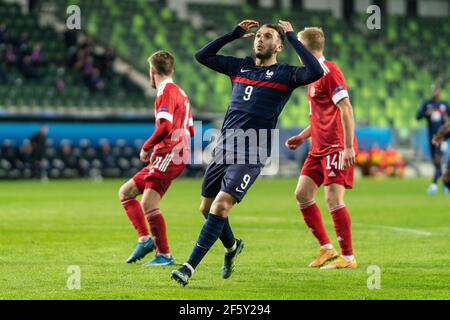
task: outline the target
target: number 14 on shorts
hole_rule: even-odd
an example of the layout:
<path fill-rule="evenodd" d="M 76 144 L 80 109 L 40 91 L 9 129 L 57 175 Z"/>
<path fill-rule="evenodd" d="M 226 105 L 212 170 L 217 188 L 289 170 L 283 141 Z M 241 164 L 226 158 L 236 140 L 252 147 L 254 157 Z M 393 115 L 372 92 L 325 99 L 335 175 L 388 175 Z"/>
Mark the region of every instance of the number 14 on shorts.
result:
<path fill-rule="evenodd" d="M 343 151 L 341 151 L 338 153 L 330 154 L 326 156 L 327 165 L 326 166 L 326 170 L 332 170 L 333 168 L 337 170 L 343 170 Z"/>

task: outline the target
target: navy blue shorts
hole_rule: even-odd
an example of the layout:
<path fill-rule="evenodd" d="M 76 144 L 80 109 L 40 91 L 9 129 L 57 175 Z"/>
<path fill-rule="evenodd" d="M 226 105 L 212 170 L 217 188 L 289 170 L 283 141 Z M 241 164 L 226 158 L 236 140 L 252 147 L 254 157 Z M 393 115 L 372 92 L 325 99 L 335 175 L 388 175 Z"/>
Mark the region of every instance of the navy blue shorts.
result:
<path fill-rule="evenodd" d="M 241 202 L 246 193 L 259 175 L 263 167 L 261 164 L 218 164 L 213 161 L 208 166 L 204 175 L 202 186 L 202 197 L 215 198 L 220 191 L 226 192 L 234 197 L 238 203 Z"/>

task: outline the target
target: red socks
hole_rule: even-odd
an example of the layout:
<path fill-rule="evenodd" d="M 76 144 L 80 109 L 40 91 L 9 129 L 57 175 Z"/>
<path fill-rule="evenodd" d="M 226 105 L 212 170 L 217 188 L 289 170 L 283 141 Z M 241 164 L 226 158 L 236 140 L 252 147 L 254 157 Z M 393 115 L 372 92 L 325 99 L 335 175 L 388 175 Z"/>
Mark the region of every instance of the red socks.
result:
<path fill-rule="evenodd" d="M 168 243 L 166 231 L 166 226 L 164 218 L 159 208 L 158 208 L 145 213 L 145 216 L 150 226 L 151 231 L 157 248 L 157 252 L 162 254 L 166 254 L 170 253 L 170 249 Z"/>
<path fill-rule="evenodd" d="M 324 227 L 320 211 L 314 200 L 310 201 L 299 205 L 304 218 L 305 222 L 313 234 L 319 242 L 321 246 L 331 243 Z"/>
<path fill-rule="evenodd" d="M 330 209 L 334 224 L 334 225 L 339 245 L 344 256 L 353 256 L 351 230 L 351 220 L 345 205 L 341 205 Z M 303 214 L 304 220 L 307 225 L 319 242 L 321 246 L 331 243 L 324 227 L 320 211 L 314 200 L 312 200 L 306 203 L 300 204 L 300 209 Z"/>
<path fill-rule="evenodd" d="M 349 256 L 353 255 L 352 245 L 351 228 L 351 220 L 345 205 L 341 205 L 336 207 L 335 207 L 330 210 L 331 212 L 339 245 L 341 247 L 342 255 Z"/>
<path fill-rule="evenodd" d="M 159 208 L 150 211 L 144 214 L 144 213 L 140 204 L 135 198 L 130 199 L 126 199 L 120 202 L 125 210 L 129 219 L 133 225 L 137 232 L 138 237 L 147 236 L 149 235 L 148 228 L 147 229 L 146 218 L 150 226 L 150 229 L 154 239 L 157 248 L 157 252 L 162 254 L 166 254 L 170 253 L 166 232 L 166 226 L 165 221 L 163 217 Z"/>
<path fill-rule="evenodd" d="M 130 199 L 124 199 L 121 203 L 126 212 L 129 219 L 133 225 L 137 232 L 138 237 L 147 236 L 149 235 L 145 219 L 144 213 L 140 204 L 134 197 Z"/>

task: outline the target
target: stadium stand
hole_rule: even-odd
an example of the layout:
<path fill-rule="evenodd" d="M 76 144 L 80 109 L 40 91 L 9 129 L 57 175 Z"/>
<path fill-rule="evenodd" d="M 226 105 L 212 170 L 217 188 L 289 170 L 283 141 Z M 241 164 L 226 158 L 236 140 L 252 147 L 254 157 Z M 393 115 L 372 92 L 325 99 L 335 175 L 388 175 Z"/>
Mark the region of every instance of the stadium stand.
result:
<path fill-rule="evenodd" d="M 14 140 L 4 139 L 0 145 L 0 179 L 13 179 L 32 178 L 41 179 L 74 178 L 78 177 L 94 179 L 111 178 L 128 178 L 144 167 L 138 156 L 143 141 L 138 139 L 130 143 L 124 139 L 119 139 L 112 141 L 105 139 L 98 141 L 92 141 L 86 138 L 76 143 L 69 140 L 63 140 L 58 144 L 54 143 L 52 139 L 48 139 L 46 143 L 46 149 L 41 171 L 35 173 L 30 140 L 24 140 L 22 144 L 16 144 Z M 183 175 L 188 176 L 198 176 L 203 174 L 202 166 L 194 165 L 188 165 Z"/>
<path fill-rule="evenodd" d="M 195 51 L 216 36 L 231 29 L 236 23 L 249 16 L 262 22 L 275 22 L 282 18 L 290 20 L 297 28 L 308 25 L 322 26 L 327 36 L 327 56 L 338 63 L 346 75 L 354 102 L 356 118 L 360 125 L 393 126 L 408 130 L 420 125 L 414 119 L 413 113 L 419 102 L 429 95 L 429 86 L 440 76 L 450 71 L 447 63 L 450 53 L 446 48 L 450 34 L 450 20 L 443 18 L 419 18 L 413 19 L 391 15 L 387 16 L 381 31 L 373 34 L 365 27 L 367 15 L 357 15 L 351 25 L 333 18 L 330 12 L 299 12 L 288 10 L 274 12 L 270 9 L 255 9 L 245 5 L 241 6 L 210 4 L 188 4 L 190 17 L 198 17 L 202 22 L 198 24 L 179 20 L 174 12 L 155 1 L 131 0 L 120 1 L 104 0 L 92 1 L 86 0 L 43 1 L 43 3 L 53 3 L 62 20 L 65 16 L 65 9 L 68 4 L 78 4 L 87 14 L 84 27 L 95 39 L 115 49 L 117 53 L 143 72 L 147 72 L 147 56 L 157 49 L 164 49 L 174 52 L 177 60 L 177 79 L 190 95 L 193 107 L 197 110 L 222 112 L 227 109 L 226 103 L 230 86 L 226 78 L 203 68 L 199 68 L 193 58 Z M 299 92 L 294 94 L 281 118 L 281 126 L 295 127 L 308 123 L 308 114 L 304 112 L 305 94 Z M 225 54 L 251 55 L 251 45 L 245 41 L 237 41 L 224 49 Z M 293 51 L 288 48 L 280 57 L 280 61 L 297 64 L 298 60 Z M 450 87 L 446 86 L 444 95 L 450 94 Z"/>
<path fill-rule="evenodd" d="M 148 71 L 147 57 L 151 53 L 162 48 L 173 52 L 176 59 L 176 79 L 188 94 L 196 117 L 211 112 L 224 113 L 229 98 L 230 82 L 226 77 L 199 66 L 193 58 L 194 53 L 207 42 L 228 31 L 244 18 L 252 18 L 265 23 L 286 19 L 291 21 L 296 29 L 305 26 L 322 26 L 327 37 L 326 57 L 337 62 L 346 76 L 355 111 L 358 127 L 379 127 L 396 129 L 394 133 L 412 141 L 417 128 L 423 125 L 415 120 L 415 111 L 421 101 L 429 96 L 430 86 L 437 79 L 448 81 L 450 52 L 447 48 L 450 37 L 450 20 L 443 18 L 409 18 L 392 15 L 384 16 L 382 30 L 373 33 L 365 27 L 367 15 L 358 13 L 349 24 L 336 18 L 328 11 L 299 11 L 283 9 L 277 10 L 222 4 L 188 3 L 189 20 L 181 20 L 177 14 L 159 1 L 137 0 L 41 0 L 33 13 L 24 13 L 19 5 L 0 0 L 0 95 L 0 111 L 7 110 L 29 112 L 54 110 L 63 111 L 128 112 L 139 111 L 148 113 L 153 101 L 125 74 L 116 73 L 111 66 L 117 56 L 147 77 Z M 280 118 L 280 128 L 300 128 L 308 123 L 305 88 L 295 91 Z M 52 13 L 61 23 L 65 23 L 67 6 L 74 4 L 82 7 L 82 32 L 59 32 L 41 22 L 40 13 Z M 18 174 L 27 176 L 25 162 L 14 163 L 1 156 L 0 177 L 13 177 Z M 239 40 L 224 48 L 223 54 L 243 56 L 252 54 L 251 40 Z M 24 160 L 25 140 L 23 147 L 7 140 L 0 140 L 2 155 L 14 153 Z M 68 175 L 71 169 L 79 175 L 87 175 L 81 169 L 68 168 L 60 170 L 50 156 L 48 174 L 56 176 Z M 294 64 L 300 64 L 294 51 L 288 46 L 278 61 Z M 89 170 L 101 167 L 101 175 L 109 176 L 104 166 L 88 160 Z M 58 155 L 68 146 L 48 146 Z M 450 97 L 450 85 L 444 87 L 443 97 Z M 122 146 L 114 143 L 110 146 L 121 150 Z M 118 176 L 127 173 L 125 169 L 113 175 Z M 84 159 L 83 151 L 74 152 Z M 131 164 L 133 158 L 124 158 Z M 75 151 L 81 146 L 72 145 Z"/>
<path fill-rule="evenodd" d="M 31 155 L 31 146 L 29 140 L 25 140 L 22 145 L 16 145 L 12 140 L 4 140 L 0 147 L 1 160 L 0 163 L 0 178 L 41 178 L 46 175 L 50 178 L 67 178 L 80 177 L 91 178 L 114 177 L 126 177 L 131 175 L 142 167 L 142 163 L 137 156 L 140 149 L 140 145 L 143 141 L 136 141 L 134 145 L 130 145 L 124 140 L 118 140 L 112 143 L 106 140 L 101 141 L 98 146 L 93 146 L 91 141 L 87 139 L 80 141 L 79 145 L 74 145 L 68 140 L 62 142 L 58 145 L 54 145 L 51 139 L 48 139 L 43 166 L 43 172 L 36 176 L 33 171 L 33 163 Z"/>
<path fill-rule="evenodd" d="M 177 79 L 190 95 L 194 108 L 199 111 L 215 111 L 220 112 L 225 111 L 229 88 L 227 79 L 204 68 L 199 68 L 193 59 L 193 55 L 197 49 L 219 34 L 232 28 L 238 21 L 249 16 L 264 22 L 272 22 L 282 18 L 289 19 L 295 26 L 312 25 L 322 26 L 327 36 L 327 55 L 338 63 L 346 74 L 354 101 L 356 118 L 359 124 L 382 126 L 393 125 L 398 128 L 413 128 L 419 125 L 412 115 L 420 100 L 428 96 L 431 83 L 442 73 L 450 71 L 447 63 L 450 53 L 446 48 L 450 33 L 450 21 L 446 19 L 435 19 L 418 18 L 414 20 L 389 15 L 380 36 L 374 37 L 367 31 L 359 31 L 358 25 L 365 23 L 366 16 L 356 17 L 353 24 L 349 25 L 335 19 L 327 12 L 302 12 L 288 11 L 275 13 L 269 9 L 253 9 L 247 6 L 241 7 L 227 5 L 189 4 L 190 13 L 202 17 L 204 26 L 194 28 L 190 22 L 178 20 L 174 12 L 160 4 L 141 0 L 121 1 L 103 0 L 93 1 L 85 0 L 42 1 L 41 5 L 53 3 L 61 19 L 65 18 L 67 4 L 78 4 L 88 16 L 83 20 L 85 29 L 92 38 L 111 48 L 146 75 L 147 69 L 147 58 L 150 53 L 162 48 L 174 52 L 177 60 Z M 44 105 L 55 106 L 88 106 L 145 107 L 148 103 L 143 95 L 126 92 L 119 76 L 109 73 L 105 93 L 91 92 L 84 87 L 73 85 L 80 82 L 80 74 L 65 65 L 73 53 L 66 49 L 60 35 L 47 28 L 38 27 L 36 13 L 21 19 L 19 6 L 0 2 L 0 13 L 7 18 L 1 22 L 9 30 L 14 30 L 15 36 L 27 33 L 31 44 L 42 43 L 42 55 L 48 63 L 41 72 L 45 77 L 46 90 L 37 90 L 37 84 L 30 79 L 17 79 L 18 71 L 3 65 L 1 73 L 12 79 L 10 85 L 0 85 L 1 94 L 5 97 L 4 106 Z M 303 125 L 309 121 L 304 111 L 305 95 L 297 92 L 292 98 L 281 118 L 281 125 L 289 127 Z M 251 46 L 244 40 L 226 48 L 224 52 L 230 54 L 251 54 Z M 288 47 L 279 59 L 290 63 L 299 63 L 293 51 Z M 57 88 L 62 79 L 66 85 L 62 93 Z M 6 55 L 10 47 L 3 45 L 2 54 Z M 447 86 L 445 94 L 450 92 Z"/>
<path fill-rule="evenodd" d="M 111 66 L 115 58 L 114 51 L 109 49 L 104 53 L 98 54 L 94 49 L 91 40 L 82 41 L 68 34 L 59 34 L 50 27 L 44 27 L 39 24 L 38 10 L 24 16 L 19 5 L 15 4 L 10 4 L 0 1 L 0 55 L 2 59 L 0 65 L 0 95 L 2 99 L 1 107 L 6 109 L 32 111 L 47 108 L 66 110 L 70 108 L 77 110 L 84 109 L 91 110 L 96 107 L 105 108 L 122 108 L 128 110 L 135 108 L 145 108 L 148 104 L 148 100 L 141 89 L 130 82 L 126 75 L 120 75 L 113 72 Z"/>

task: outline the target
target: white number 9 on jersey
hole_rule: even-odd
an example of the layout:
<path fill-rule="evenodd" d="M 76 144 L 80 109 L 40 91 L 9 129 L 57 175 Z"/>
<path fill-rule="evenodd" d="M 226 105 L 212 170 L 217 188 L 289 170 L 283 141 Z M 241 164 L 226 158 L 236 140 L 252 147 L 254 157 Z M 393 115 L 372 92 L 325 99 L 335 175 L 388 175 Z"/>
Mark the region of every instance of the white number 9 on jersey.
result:
<path fill-rule="evenodd" d="M 253 86 L 247 86 L 244 91 L 245 93 L 244 97 L 243 95 L 243 100 L 248 101 L 249 101 L 253 90 Z"/>

